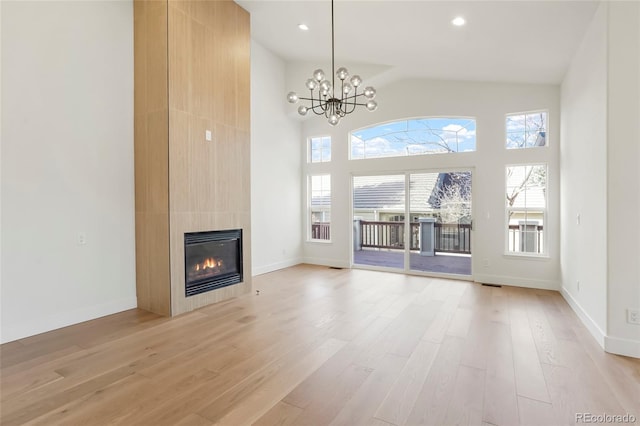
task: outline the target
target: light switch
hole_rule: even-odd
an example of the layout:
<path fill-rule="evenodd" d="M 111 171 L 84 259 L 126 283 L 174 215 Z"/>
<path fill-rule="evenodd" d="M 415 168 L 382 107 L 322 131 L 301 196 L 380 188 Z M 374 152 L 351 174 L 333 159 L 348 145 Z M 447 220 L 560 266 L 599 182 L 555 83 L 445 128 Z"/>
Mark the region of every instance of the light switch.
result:
<path fill-rule="evenodd" d="M 578 213 L 576 216 L 576 224 L 579 225 L 580 225 L 581 221 L 581 215 Z"/>
<path fill-rule="evenodd" d="M 212 141 L 212 132 L 210 130 L 206 130 L 205 133 L 205 137 L 206 141 Z"/>

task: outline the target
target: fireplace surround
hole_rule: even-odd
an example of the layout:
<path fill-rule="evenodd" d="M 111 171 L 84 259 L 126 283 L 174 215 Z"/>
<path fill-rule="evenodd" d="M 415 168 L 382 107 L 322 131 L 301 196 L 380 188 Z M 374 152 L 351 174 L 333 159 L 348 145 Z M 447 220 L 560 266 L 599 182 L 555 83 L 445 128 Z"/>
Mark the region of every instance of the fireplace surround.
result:
<path fill-rule="evenodd" d="M 190 233 L 184 233 L 185 271 L 185 296 L 187 297 L 239 283 L 243 281 L 242 230 L 237 228 L 232 230 L 226 230 Z"/>

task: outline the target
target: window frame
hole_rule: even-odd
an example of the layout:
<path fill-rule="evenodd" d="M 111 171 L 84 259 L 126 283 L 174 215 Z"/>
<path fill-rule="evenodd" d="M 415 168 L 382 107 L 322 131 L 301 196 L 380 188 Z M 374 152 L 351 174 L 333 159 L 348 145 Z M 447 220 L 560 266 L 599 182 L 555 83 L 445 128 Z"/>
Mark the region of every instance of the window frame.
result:
<path fill-rule="evenodd" d="M 538 110 L 533 110 L 510 113 L 505 114 L 504 123 L 504 149 L 508 151 L 515 151 L 540 148 L 544 149 L 549 147 L 550 141 L 550 124 L 549 122 L 550 118 L 550 114 L 548 109 L 536 109 Z M 515 132 L 509 132 L 507 124 L 509 117 L 523 115 L 525 116 L 530 115 L 538 114 L 539 113 L 544 113 L 546 121 L 545 124 L 545 145 L 541 146 L 535 146 L 510 147 L 508 146 L 509 140 L 509 134 Z M 526 134 L 526 128 L 525 131 Z"/>
<path fill-rule="evenodd" d="M 541 259 L 549 259 L 548 244 L 548 232 L 549 226 L 548 222 L 549 202 L 548 194 L 549 192 L 549 163 L 542 161 L 510 164 L 504 164 L 504 184 L 503 188 L 504 204 L 504 255 L 522 258 Z M 534 167 L 537 166 L 545 166 L 545 171 L 544 200 L 545 202 L 544 207 L 513 207 L 508 206 L 506 197 L 508 185 L 508 169 L 516 167 Z M 528 211 L 535 212 L 542 212 L 543 229 L 542 230 L 542 250 L 537 252 L 515 251 L 510 251 L 509 247 L 510 233 L 509 227 L 510 225 L 510 212 L 525 212 L 525 216 Z"/>
<path fill-rule="evenodd" d="M 323 135 L 317 136 L 309 137 L 307 141 L 307 163 L 313 164 L 328 163 L 332 161 L 332 152 L 333 148 L 332 143 L 332 139 L 330 135 Z M 323 146 L 324 140 L 328 140 L 329 144 L 329 148 L 328 159 L 325 160 L 323 154 L 324 151 Z M 315 139 L 320 141 L 320 150 L 314 150 L 312 146 Z M 314 151 L 320 151 L 320 161 L 313 161 L 313 155 Z"/>
<path fill-rule="evenodd" d="M 348 136 L 348 161 L 355 161 L 374 160 L 396 158 L 416 157 L 447 154 L 450 155 L 474 153 L 478 151 L 478 138 L 477 134 L 478 126 L 478 120 L 476 116 L 449 116 L 437 115 L 435 116 L 430 116 L 410 117 L 371 124 L 371 125 L 349 131 Z M 378 127 L 382 127 L 386 125 L 393 125 L 397 123 L 415 121 L 421 120 L 462 120 L 473 121 L 474 125 L 474 148 L 472 151 L 432 152 L 427 152 L 408 155 L 410 154 L 387 156 L 383 156 L 367 157 L 366 155 L 362 157 L 354 157 L 353 152 L 353 143 L 354 133 Z"/>
<path fill-rule="evenodd" d="M 328 220 L 329 228 L 329 239 L 313 238 L 313 232 L 312 228 L 314 223 L 312 218 L 314 211 L 328 212 L 330 216 L 333 202 L 332 195 L 332 182 L 331 173 L 308 173 L 307 178 L 307 221 L 308 225 L 306 226 L 307 230 L 307 242 L 320 243 L 332 243 L 331 235 L 332 219 Z M 314 192 L 313 187 L 313 177 L 323 177 L 325 176 L 329 179 L 328 185 L 329 207 L 324 206 L 316 207 L 312 206 L 312 201 Z M 323 187 L 319 191 L 323 192 L 327 190 Z"/>

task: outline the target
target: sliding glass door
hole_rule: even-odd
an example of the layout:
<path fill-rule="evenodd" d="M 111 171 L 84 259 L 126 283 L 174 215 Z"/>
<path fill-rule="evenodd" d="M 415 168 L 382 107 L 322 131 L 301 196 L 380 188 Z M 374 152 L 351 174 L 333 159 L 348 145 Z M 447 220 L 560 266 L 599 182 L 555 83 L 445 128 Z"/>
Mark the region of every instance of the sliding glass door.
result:
<path fill-rule="evenodd" d="M 405 227 L 405 211 L 406 207 L 405 174 L 399 175 L 357 176 L 353 178 L 354 257 L 353 264 L 404 269 Z"/>
<path fill-rule="evenodd" d="M 353 264 L 357 266 L 398 269 L 408 271 L 442 274 L 471 275 L 472 211 L 471 207 L 472 181 L 472 171 L 462 171 L 432 172 L 427 171 L 418 173 L 370 176 L 354 176 L 353 181 Z"/>

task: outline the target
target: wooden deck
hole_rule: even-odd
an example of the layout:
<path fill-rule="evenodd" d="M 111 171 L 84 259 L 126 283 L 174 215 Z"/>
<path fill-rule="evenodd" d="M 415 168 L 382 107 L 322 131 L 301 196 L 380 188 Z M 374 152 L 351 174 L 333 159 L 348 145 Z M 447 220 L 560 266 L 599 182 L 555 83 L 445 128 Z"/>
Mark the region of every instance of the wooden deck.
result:
<path fill-rule="evenodd" d="M 435 256 L 422 256 L 417 253 L 410 253 L 410 269 L 419 271 L 465 275 L 471 275 L 471 256 L 458 255 L 438 254 Z M 383 249 L 379 250 L 363 249 L 354 251 L 354 263 L 357 265 L 364 265 L 395 268 L 404 269 L 404 252 L 400 250 L 393 250 Z"/>
<path fill-rule="evenodd" d="M 495 288 L 467 282 L 371 271 L 302 265 L 253 278 L 255 292 L 172 318 L 164 318 L 137 309 L 1 345 L 0 425 L 121 425 L 125 426 L 270 425 L 446 425 L 463 424 L 556 426 L 574 424 L 578 413 L 640 416 L 640 360 L 604 353 L 558 292 L 507 287 Z"/>

